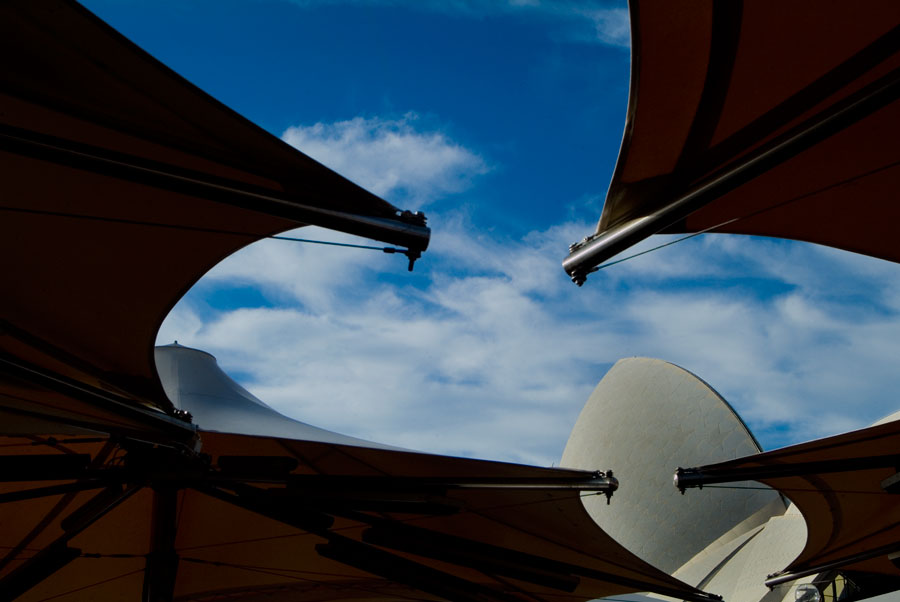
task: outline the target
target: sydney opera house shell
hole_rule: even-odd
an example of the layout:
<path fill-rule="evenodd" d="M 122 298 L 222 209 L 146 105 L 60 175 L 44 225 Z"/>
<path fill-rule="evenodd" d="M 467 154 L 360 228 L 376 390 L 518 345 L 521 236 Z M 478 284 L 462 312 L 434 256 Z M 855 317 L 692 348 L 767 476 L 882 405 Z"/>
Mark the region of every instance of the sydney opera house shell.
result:
<path fill-rule="evenodd" d="M 602 379 L 574 427 L 559 469 L 424 454 L 347 437 L 281 416 L 224 374 L 209 353 L 176 345 L 153 348 L 160 323 L 182 295 L 216 263 L 250 243 L 302 225 L 317 225 L 381 241 L 414 261 L 427 249 L 431 232 L 423 215 L 395 207 L 293 149 L 179 77 L 72 0 L 10 0 L 0 4 L 0 44 L 4 57 L 0 94 L 0 248 L 4 280 L 0 329 L 0 601 L 94 600 L 199 601 L 453 600 L 479 602 L 566 602 L 624 596 L 710 601 L 853 600 L 900 590 L 900 454 L 900 427 L 897 421 L 764 453 L 738 415 L 708 384 L 677 366 L 653 359 L 623 359 Z M 797 238 L 900 261 L 895 225 L 900 217 L 900 3 L 872 2 L 853 12 L 844 4 L 819 2 L 634 2 L 631 6 L 633 53 L 628 119 L 620 158 L 597 229 L 572 247 L 563 267 L 579 286 L 608 258 L 656 232 L 730 232 Z"/>
<path fill-rule="evenodd" d="M 758 454 L 762 451 L 749 430 L 727 402 L 705 382 L 678 366 L 652 358 L 627 358 L 619 361 L 603 378 L 587 402 L 567 443 L 561 465 L 575 467 L 589 465 L 601 459 L 616 467 L 615 475 L 622 481 L 614 504 L 607 506 L 587 497 L 585 501 L 589 513 L 608 534 L 647 561 L 688 583 L 737 602 L 794 599 L 794 587 L 769 590 L 764 583 L 766 576 L 779 570 L 799 554 L 806 539 L 806 526 L 800 513 L 778 492 L 751 482 L 737 484 L 739 488 L 708 489 L 687 499 L 672 485 L 672 458 L 696 466 Z"/>
<path fill-rule="evenodd" d="M 572 245 L 562 267 L 580 286 L 608 260 L 653 234 L 731 233 L 790 238 L 900 262 L 900 244 L 894 230 L 900 210 L 900 146 L 895 144 L 900 130 L 900 6 L 892 2 L 871 2 L 851 14 L 846 4 L 826 2 L 719 2 L 671 3 L 636 0 L 630 3 L 632 30 L 631 88 L 625 132 L 616 168 L 596 230 Z M 678 509 L 673 500 L 643 515 L 666 535 L 654 544 L 632 540 L 627 546 L 687 582 L 730 599 L 862 599 L 900 589 L 900 506 L 896 502 L 900 424 L 887 419 L 867 429 L 763 453 L 746 453 L 755 443 L 726 408 L 693 391 L 700 383 L 676 385 L 675 370 L 630 359 L 617 365 L 597 390 L 582 415 L 610 413 L 640 432 L 632 413 L 646 413 L 656 437 L 633 434 L 648 443 L 640 451 L 652 458 L 660 447 L 675 453 L 667 458 L 684 504 L 708 504 L 706 512 Z M 610 439 L 617 436 L 616 427 L 577 425 L 565 456 L 588 462 L 598 453 L 623 454 L 590 441 L 592 429 Z M 661 477 L 642 464 L 631 469 L 647 478 L 634 485 L 624 466 L 615 466 L 623 498 L 628 486 L 648 497 L 659 495 L 647 483 Z M 622 506 L 625 517 L 593 510 L 598 522 L 623 543 L 635 534 L 616 531 L 619 525 L 645 520 Z M 790 506 L 783 512 L 751 496 L 763 484 L 779 492 Z M 657 411 L 668 417 L 670 430 L 696 434 L 699 440 L 685 444 L 655 421 Z M 666 401 L 654 411 L 639 410 L 656 398 Z M 709 409 L 693 418 L 686 418 L 698 405 Z M 734 526 L 721 533 L 725 515 Z M 684 394 L 685 404 L 669 406 Z"/>

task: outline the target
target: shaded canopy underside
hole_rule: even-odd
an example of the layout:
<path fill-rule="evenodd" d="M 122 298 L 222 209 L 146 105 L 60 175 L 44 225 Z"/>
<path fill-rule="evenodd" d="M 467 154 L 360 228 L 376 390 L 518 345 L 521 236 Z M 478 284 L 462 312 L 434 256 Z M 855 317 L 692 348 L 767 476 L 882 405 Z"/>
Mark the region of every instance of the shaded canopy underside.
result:
<path fill-rule="evenodd" d="M 731 482 L 754 479 L 779 490 L 796 504 L 806 521 L 808 533 L 806 545 L 800 555 L 783 571 L 786 575 L 809 574 L 822 571 L 823 567 L 880 574 L 899 578 L 900 570 L 887 556 L 900 550 L 900 506 L 895 488 L 886 489 L 885 481 L 897 474 L 900 467 L 900 422 L 896 421 L 735 460 L 696 468 L 705 483 Z"/>
<path fill-rule="evenodd" d="M 611 540 L 589 518 L 579 500 L 580 485 L 593 473 L 537 468 L 346 445 L 205 432 L 183 420 L 165 396 L 154 368 L 153 345 L 158 326 L 174 304 L 202 274 L 226 256 L 259 238 L 304 224 L 320 225 L 423 251 L 430 235 L 421 216 L 403 213 L 272 137 L 184 81 L 75 3 L 62 0 L 20 0 L 0 4 L 0 47 L 7 58 L 0 81 L 0 164 L 2 183 L 0 254 L 5 281 L 0 303 L 0 512 L 0 598 L 109 600 L 124 592 L 129 599 L 197 599 L 214 590 L 245 599 L 451 598 L 457 600 L 532 600 L 531 590 L 547 600 L 587 599 L 630 591 L 650 590 L 700 602 L 711 598 L 651 567 Z M 571 480 L 573 488 L 486 487 L 484 482 Z M 447 481 L 477 482 L 473 488 L 445 487 Z M 409 549 L 435 539 L 439 549 Z"/>
<path fill-rule="evenodd" d="M 251 436 L 203 432 L 200 437 L 210 460 L 210 470 L 186 469 L 195 473 L 188 485 L 179 482 L 182 466 L 165 450 L 85 436 L 10 436 L 2 438 L 0 480 L 14 480 L 18 464 L 31 454 L 59 456 L 90 455 L 89 467 L 81 479 L 36 481 L 37 475 L 0 485 L 0 509 L 17 517 L 0 534 L 0 588 L 13 589 L 26 574 L 40 571 L 39 552 L 61 537 L 75 558 L 43 578 L 20 599 L 28 602 L 71 591 L 71 599 L 136 598 L 145 584 L 145 570 L 165 574 L 165 558 L 172 559 L 175 600 L 198 600 L 216 596 L 266 600 L 405 599 L 520 600 L 535 597 L 546 600 L 587 599 L 644 590 L 700 601 L 711 599 L 635 557 L 596 527 L 581 503 L 578 490 L 499 488 L 485 484 L 533 480 L 579 480 L 591 475 L 582 471 L 539 468 L 400 451 Z M 118 493 L 117 482 L 137 491 L 78 533 L 70 517 L 104 486 Z M 25 489 L 94 483 L 91 489 L 19 501 L 9 498 Z M 455 487 L 461 481 L 476 484 L 469 488 Z M 143 480 L 155 481 L 153 486 L 139 487 Z M 132 472 L 123 482 L 122 467 Z"/>
<path fill-rule="evenodd" d="M 774 0 L 721 2 L 703 1 L 685 5 L 654 1 L 631 1 L 633 47 L 631 92 L 622 148 L 596 233 L 585 247 L 569 256 L 564 264 L 570 275 L 582 277 L 601 262 L 655 233 L 725 232 L 781 237 L 813 242 L 900 262 L 893 227 L 900 215 L 897 191 L 900 180 L 900 148 L 894 143 L 900 132 L 900 7 L 889 0 L 872 2 L 852 14 L 840 3 L 785 3 Z"/>

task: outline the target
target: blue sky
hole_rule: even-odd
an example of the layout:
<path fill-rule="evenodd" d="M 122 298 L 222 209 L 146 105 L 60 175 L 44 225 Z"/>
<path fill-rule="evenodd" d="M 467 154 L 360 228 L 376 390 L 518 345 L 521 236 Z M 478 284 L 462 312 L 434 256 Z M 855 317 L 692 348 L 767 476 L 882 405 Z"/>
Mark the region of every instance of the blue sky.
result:
<path fill-rule="evenodd" d="M 224 368 L 264 401 L 295 418 L 347 434 L 428 451 L 548 465 L 557 462 L 579 411 L 596 383 L 618 358 L 639 355 L 669 360 L 699 375 L 731 402 L 767 449 L 864 426 L 900 407 L 897 350 L 900 339 L 898 266 L 840 251 L 787 241 L 720 235 L 698 237 L 596 273 L 579 290 L 559 267 L 568 245 L 593 230 L 621 141 L 628 90 L 629 55 L 625 4 L 608 2 L 340 1 L 293 0 L 200 1 L 88 0 L 87 7 L 201 88 L 299 149 L 403 208 L 421 209 L 429 216 L 434 241 L 411 275 L 401 257 L 372 252 L 272 241 L 259 242 L 215 267 L 178 305 L 161 328 L 159 342 L 189 344 L 214 353 Z M 334 241 L 367 242 L 309 227 L 296 235 Z"/>

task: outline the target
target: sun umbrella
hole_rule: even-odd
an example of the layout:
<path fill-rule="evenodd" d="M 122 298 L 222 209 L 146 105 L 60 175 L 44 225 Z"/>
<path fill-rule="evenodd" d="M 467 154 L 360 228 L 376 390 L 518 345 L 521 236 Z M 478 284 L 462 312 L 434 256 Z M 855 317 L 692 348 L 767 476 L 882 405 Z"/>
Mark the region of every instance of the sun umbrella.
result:
<path fill-rule="evenodd" d="M 142 593 L 151 600 L 254 599 L 325 599 L 438 597 L 454 600 L 584 599 L 646 589 L 693 601 L 711 599 L 637 559 L 597 528 L 580 503 L 579 491 L 610 491 L 610 479 L 600 474 L 536 468 L 407 452 L 253 436 L 201 433 L 201 452 L 125 439 L 79 436 L 4 436 L 0 515 L 3 519 L 0 590 L 4 599 L 135 599 Z"/>
<path fill-rule="evenodd" d="M 477 600 L 584 599 L 636 591 L 648 591 L 704 602 L 714 598 L 684 584 L 634 556 L 596 526 L 581 502 L 581 495 L 612 495 L 618 484 L 610 473 L 551 469 L 425 454 L 371 443 L 327 431 L 283 417 L 227 377 L 208 353 L 176 345 L 156 349 L 165 391 L 178 409 L 190 413 L 199 427 L 191 444 L 150 442 L 119 434 L 110 436 L 63 428 L 55 435 L 10 432 L 0 439 L 0 519 L 15 517 L 14 524 L 0 532 L 0 591 L 6 600 L 89 599 L 205 600 L 210 599 L 322 600 L 368 598 Z M 12 419 L 4 423 L 29 431 L 35 427 Z M 236 424 L 241 434 L 224 431 Z"/>
<path fill-rule="evenodd" d="M 828 245 L 900 262 L 892 226 L 900 216 L 897 192 L 900 179 L 900 151 L 894 141 L 900 133 L 900 7 L 890 0 L 870 2 L 852 13 L 841 3 L 725 2 L 704 1 L 681 4 L 636 0 L 630 3 L 632 34 L 631 88 L 622 147 L 596 231 L 572 246 L 563 266 L 578 285 L 602 262 L 655 233 L 727 232 L 791 238 Z"/>
<path fill-rule="evenodd" d="M 73 2 L 62 0 L 21 1 L 0 4 L 0 43 L 7 57 L 2 76 L 0 245 L 5 285 L 0 305 L 0 600 L 90 600 L 331 599 L 577 600 L 630 591 L 651 591 L 702 602 L 713 598 L 647 565 L 606 536 L 585 513 L 579 495 L 613 492 L 616 482 L 609 473 L 551 469 L 436 456 L 362 442 L 309 427 L 226 433 L 211 415 L 172 403 L 155 368 L 153 344 L 159 324 L 180 296 L 216 262 L 252 241 L 303 224 L 315 224 L 399 245 L 412 262 L 426 247 L 430 235 L 421 215 L 397 209 L 280 142 L 181 79 Z"/>

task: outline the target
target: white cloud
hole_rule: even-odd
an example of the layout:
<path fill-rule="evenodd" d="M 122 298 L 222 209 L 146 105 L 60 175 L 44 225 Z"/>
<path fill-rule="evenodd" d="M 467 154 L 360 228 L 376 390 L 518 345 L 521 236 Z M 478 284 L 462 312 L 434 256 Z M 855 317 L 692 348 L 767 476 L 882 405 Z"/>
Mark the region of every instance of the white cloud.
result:
<path fill-rule="evenodd" d="M 405 260 L 402 256 L 382 254 L 372 261 L 373 251 L 272 240 L 265 240 L 252 245 L 217 265 L 204 278 L 205 284 L 228 283 L 232 285 L 245 283 L 258 287 L 276 303 L 287 301 L 300 303 L 310 311 L 324 311 L 334 303 L 336 295 L 351 294 L 355 283 L 360 279 L 367 263 L 371 266 L 382 264 L 386 270 L 403 264 Z M 368 242 L 347 234 L 308 227 L 285 233 L 282 236 L 356 244 Z M 372 242 L 372 246 L 382 246 Z"/>
<path fill-rule="evenodd" d="M 432 212 L 433 244 L 410 278 L 396 255 L 268 240 L 254 244 L 215 267 L 167 319 L 158 338 L 206 349 L 261 399 L 295 418 L 347 434 L 422 450 L 548 465 L 557 460 L 584 401 L 609 366 L 621 357 L 640 355 L 670 360 L 704 378 L 735 406 L 768 448 L 864 426 L 900 407 L 900 374 L 895 367 L 900 330 L 900 266 L 812 245 L 725 235 L 699 236 L 592 274 L 582 289 L 570 284 L 559 263 L 569 243 L 592 229 L 592 224 L 572 221 L 536 231 L 518 240 L 473 231 L 464 215 Z M 360 119 L 288 130 L 297 145 L 382 193 L 402 188 L 412 195 L 436 195 L 461 188 L 485 167 L 482 160 L 441 133 L 416 131 L 414 118 L 397 120 Z M 222 296 L 250 286 L 257 302 L 221 307 Z M 351 239 L 342 235 L 304 227 L 296 233 L 303 238 Z M 647 248 L 670 239 L 662 237 L 645 242 Z"/>
<path fill-rule="evenodd" d="M 446 135 L 438 131 L 422 132 L 416 130 L 417 115 L 409 113 L 399 119 L 356 118 L 331 124 L 318 123 L 311 126 L 290 127 L 282 136 L 285 141 L 320 162 L 379 195 L 391 200 L 402 199 L 403 203 L 417 208 L 434 199 L 466 189 L 473 178 L 488 172 L 488 167 L 481 157 L 450 140 Z"/>
<path fill-rule="evenodd" d="M 530 282 L 521 283 L 517 271 L 522 264 L 514 248 L 509 250 L 512 261 L 498 276 L 458 277 L 443 271 L 432 274 L 434 282 L 423 291 L 357 281 L 355 286 L 369 285 L 365 296 L 333 295 L 331 305 L 311 311 L 304 304 L 306 297 L 290 280 L 283 283 L 279 293 L 294 298 L 279 308 L 241 309 L 220 314 L 193 332 L 177 333 L 167 323 L 164 336 L 214 352 L 226 367 L 239 366 L 241 372 L 252 375 L 251 389 L 266 402 L 298 418 L 327 428 L 409 447 L 546 464 L 558 457 L 580 405 L 594 383 L 561 380 L 572 352 L 558 353 L 570 345 L 572 332 L 553 323 Z M 267 268 L 273 257 L 247 254 L 224 262 L 221 273 L 232 273 L 229 262 L 244 263 L 238 282 L 273 287 Z M 467 240 L 461 232 L 455 234 L 460 243 L 487 252 L 490 246 Z M 189 306 L 182 306 L 176 315 L 181 323 L 192 324 Z M 354 261 L 341 254 L 347 264 Z"/>
<path fill-rule="evenodd" d="M 586 10 L 582 13 L 593 23 L 597 41 L 608 45 L 622 47 L 629 47 L 631 42 L 630 35 L 630 18 L 627 8 L 600 8 L 591 10 Z"/>
<path fill-rule="evenodd" d="M 213 285 L 248 281 L 282 297 L 280 308 L 247 308 L 217 313 L 198 330 L 190 308 L 182 306 L 166 326 L 168 337 L 214 352 L 225 366 L 249 375 L 248 387 L 268 403 L 297 418 L 341 432 L 417 449 L 548 465 L 557 460 L 580 408 L 609 365 L 623 356 L 644 355 L 670 360 L 698 374 L 724 395 L 770 447 L 864 426 L 900 406 L 900 399 L 890 393 L 900 387 L 894 360 L 900 333 L 896 309 L 881 303 L 885 271 L 869 262 L 843 264 L 830 249 L 725 236 L 688 241 L 593 275 L 581 290 L 568 282 L 557 261 L 567 242 L 590 227 L 585 223 L 560 225 L 516 241 L 474 236 L 463 219 L 444 219 L 450 230 L 438 230 L 421 286 L 378 282 L 377 275 L 386 265 L 377 257 L 337 253 L 324 268 L 299 258 L 286 242 L 263 253 L 227 260 Z M 855 278 L 868 299 L 832 291 L 829 281 Z M 656 268 L 676 262 L 702 267 L 699 277 L 677 271 L 668 278 Z M 269 265 L 296 262 L 288 279 L 277 283 Z M 311 303 L 302 283 L 311 280 L 324 302 Z M 771 265 L 782 260 L 798 269 L 773 276 Z M 319 271 L 347 273 L 349 281 L 321 279 Z M 188 325 L 187 333 L 175 335 L 175 321 Z"/>

